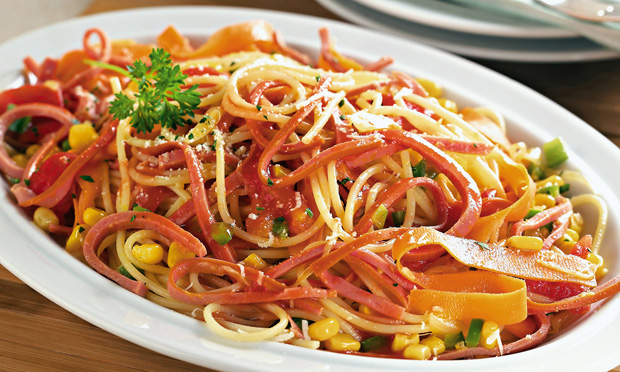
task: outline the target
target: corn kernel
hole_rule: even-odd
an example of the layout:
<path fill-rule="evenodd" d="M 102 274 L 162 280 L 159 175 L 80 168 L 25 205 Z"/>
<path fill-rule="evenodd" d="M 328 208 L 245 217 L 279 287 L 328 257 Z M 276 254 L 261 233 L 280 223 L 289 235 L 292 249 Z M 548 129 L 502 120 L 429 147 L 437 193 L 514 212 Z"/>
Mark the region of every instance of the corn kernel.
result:
<path fill-rule="evenodd" d="M 543 240 L 536 236 L 513 236 L 506 240 L 506 245 L 513 249 L 534 250 L 541 250 L 543 246 Z"/>
<path fill-rule="evenodd" d="M 157 264 L 162 260 L 164 251 L 162 247 L 158 244 L 148 243 L 150 244 L 135 245 L 132 249 L 132 254 L 135 258 L 144 263 L 149 264 Z"/>
<path fill-rule="evenodd" d="M 95 208 L 89 207 L 84 211 L 83 215 L 83 219 L 85 223 L 89 226 L 93 226 L 94 225 L 100 220 L 108 214 L 104 211 L 97 208 Z"/>
<path fill-rule="evenodd" d="M 179 262 L 183 260 L 196 257 L 194 253 L 186 249 L 179 243 L 175 241 L 169 247 L 168 252 L 167 263 L 170 268 L 174 266 Z"/>
<path fill-rule="evenodd" d="M 419 343 L 419 334 L 413 334 L 397 333 L 394 337 L 391 347 L 392 351 L 396 352 L 404 350 L 409 346 Z"/>
<path fill-rule="evenodd" d="M 70 129 L 68 138 L 71 148 L 77 152 L 81 152 L 98 139 L 99 136 L 95 130 L 89 122 L 85 122 L 85 123 L 73 125 Z"/>
<path fill-rule="evenodd" d="M 537 182 L 536 184 L 536 188 L 539 189 L 546 186 L 553 186 L 551 185 L 563 186 L 564 182 L 562 178 L 556 175 L 552 175 L 554 176 L 550 176 L 543 180 Z"/>
<path fill-rule="evenodd" d="M 450 111 L 454 113 L 458 113 L 458 107 L 455 101 L 444 98 L 439 98 L 438 101 L 441 106 Z"/>
<path fill-rule="evenodd" d="M 26 150 L 25 155 L 29 158 L 33 156 L 41 147 L 41 146 L 37 144 L 32 144 L 34 145 L 30 145 Z"/>
<path fill-rule="evenodd" d="M 73 230 L 71 234 L 68 238 L 66 244 L 66 250 L 71 253 L 75 253 L 81 250 L 83 242 L 84 236 L 83 238 L 84 226 L 76 225 Z"/>
<path fill-rule="evenodd" d="M 421 344 L 415 344 L 409 346 L 404 350 L 403 355 L 406 359 L 425 360 L 430 359 L 431 355 L 431 347 Z"/>
<path fill-rule="evenodd" d="M 280 178 L 285 176 L 291 173 L 292 172 L 288 169 L 278 164 L 277 164 L 273 166 L 274 175 L 275 177 Z"/>
<path fill-rule="evenodd" d="M 572 239 L 572 240 L 576 242 L 579 241 L 580 237 L 580 236 L 576 231 L 569 228 L 569 229 L 566 230 L 565 235 Z"/>
<path fill-rule="evenodd" d="M 28 158 L 25 154 L 17 154 L 11 157 L 11 158 L 18 166 L 23 168 L 24 167 L 27 165 L 29 159 Z"/>
<path fill-rule="evenodd" d="M 563 237 L 562 237 L 555 243 L 560 250 L 561 250 L 566 254 L 570 254 L 576 243 L 574 240 L 570 239 L 570 237 L 565 234 Z"/>
<path fill-rule="evenodd" d="M 431 80 L 423 78 L 416 78 L 415 80 L 420 84 L 429 95 L 430 96 L 435 98 L 440 97 L 442 93 L 442 89 L 441 85 Z"/>
<path fill-rule="evenodd" d="M 497 344 L 497 339 L 499 335 L 499 327 L 497 323 L 493 321 L 485 321 L 483 325 L 481 330 L 480 341 L 480 345 L 488 349 L 494 348 Z"/>
<path fill-rule="evenodd" d="M 51 209 L 44 207 L 39 207 L 34 211 L 33 219 L 36 225 L 44 231 L 49 232 L 49 226 L 52 224 L 58 224 L 59 220 L 55 213 Z"/>
<path fill-rule="evenodd" d="M 445 344 L 443 340 L 433 335 L 422 340 L 420 343 L 429 347 L 431 350 L 432 355 L 436 356 L 443 353 L 446 349 Z"/>
<path fill-rule="evenodd" d="M 374 314 L 373 310 L 367 306 L 363 304 L 360 304 L 358 311 L 362 313 L 367 315 L 371 315 Z"/>
<path fill-rule="evenodd" d="M 267 265 L 267 263 L 260 257 L 254 253 L 252 253 L 244 259 L 243 263 L 244 262 L 245 266 L 251 267 L 255 269 L 260 270 L 264 269 Z"/>
<path fill-rule="evenodd" d="M 334 318 L 330 317 L 321 320 L 314 323 L 308 327 L 308 333 L 311 338 L 315 340 L 324 341 L 334 336 L 339 332 L 340 328 L 338 321 Z"/>
<path fill-rule="evenodd" d="M 555 206 L 556 202 L 554 197 L 548 194 L 536 194 L 535 198 L 534 199 L 534 205 L 539 206 L 545 206 L 546 208 L 550 208 L 554 206 Z"/>
<path fill-rule="evenodd" d="M 570 216 L 569 221 L 569 229 L 573 230 L 574 231 L 579 235 L 583 234 L 584 221 L 583 216 L 579 213 L 574 213 Z"/>
<path fill-rule="evenodd" d="M 353 337 L 347 334 L 339 333 L 325 340 L 325 346 L 327 350 L 334 351 L 359 351 L 361 346 L 360 342 Z"/>

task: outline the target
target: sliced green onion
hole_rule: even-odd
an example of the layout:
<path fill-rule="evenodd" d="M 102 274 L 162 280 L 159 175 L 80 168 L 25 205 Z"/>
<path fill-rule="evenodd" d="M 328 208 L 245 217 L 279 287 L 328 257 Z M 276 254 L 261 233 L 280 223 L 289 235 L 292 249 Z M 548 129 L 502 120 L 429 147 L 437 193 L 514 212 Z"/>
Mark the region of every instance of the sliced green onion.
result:
<path fill-rule="evenodd" d="M 122 265 L 117 268 L 117 271 L 124 276 L 132 280 L 136 280 L 127 270 L 127 269 Z M 134 266 L 140 273 L 144 275 L 144 270 L 140 268 L 138 268 Z"/>
<path fill-rule="evenodd" d="M 148 209 L 144 208 L 138 204 L 136 202 L 133 206 L 132 210 L 134 211 L 143 212 L 152 212 Z"/>
<path fill-rule="evenodd" d="M 96 67 L 98 67 L 116 72 L 128 77 L 132 78 L 135 82 L 136 80 L 137 79 L 131 77 L 130 73 L 127 70 L 115 65 L 94 60 L 86 59 L 84 59 L 83 62 L 89 65 Z"/>
<path fill-rule="evenodd" d="M 532 163 L 528 167 L 528 172 L 535 181 L 541 180 L 546 178 L 546 175 L 542 168 Z"/>
<path fill-rule="evenodd" d="M 538 195 L 539 194 L 546 194 L 550 195 L 554 197 L 558 196 L 560 193 L 560 186 L 556 185 L 550 185 L 541 188 L 537 190 Z"/>
<path fill-rule="evenodd" d="M 467 335 L 465 342 L 467 347 L 473 348 L 479 345 L 482 327 L 484 323 L 484 319 L 477 319 L 475 318 L 471 320 Z"/>
<path fill-rule="evenodd" d="M 422 177 L 426 176 L 426 161 L 424 160 L 419 161 L 415 166 L 412 165 L 413 178 L 414 177 Z"/>
<path fill-rule="evenodd" d="M 559 138 L 556 138 L 544 144 L 542 148 L 546 162 L 546 165 L 551 168 L 555 167 L 566 161 L 568 158 L 563 141 Z"/>
<path fill-rule="evenodd" d="M 401 227 L 404 222 L 406 211 L 396 211 L 392 213 L 392 217 L 393 223 L 395 227 Z"/>
<path fill-rule="evenodd" d="M 477 318 L 471 320 L 466 340 L 466 347 L 472 348 L 478 346 L 480 339 L 482 327 L 484 323 L 484 319 L 475 319 Z"/>
<path fill-rule="evenodd" d="M 61 146 L 62 150 L 66 152 L 67 151 L 71 150 L 71 147 L 69 143 L 68 139 L 66 139 L 62 142 Z"/>
<path fill-rule="evenodd" d="M 363 352 L 366 352 L 382 348 L 383 347 L 387 344 L 387 338 L 384 336 L 380 335 L 376 335 L 362 341 L 360 350 Z"/>
<path fill-rule="evenodd" d="M 524 218 L 524 220 L 530 219 L 531 218 L 537 214 L 541 212 L 541 210 L 537 209 L 530 209 Z"/>
<path fill-rule="evenodd" d="M 314 214 L 310 208 L 307 208 L 305 212 L 308 216 L 312 218 Z"/>
<path fill-rule="evenodd" d="M 562 194 L 569 191 L 570 189 L 570 184 L 565 184 L 560 186 L 559 187 L 559 193 Z"/>
<path fill-rule="evenodd" d="M 272 227 L 272 231 L 273 235 L 281 239 L 288 238 L 289 230 L 289 228 L 286 219 L 283 217 L 279 217 L 275 219 Z"/>
<path fill-rule="evenodd" d="M 232 228 L 229 224 L 222 222 L 217 222 L 211 225 L 211 237 L 220 245 L 224 245 L 231 240 L 233 236 L 233 232 Z"/>
<path fill-rule="evenodd" d="M 388 211 L 385 205 L 381 204 L 373 214 L 371 218 L 374 224 L 378 229 L 382 229 L 384 227 L 386 219 L 387 219 Z"/>
<path fill-rule="evenodd" d="M 462 332 L 457 332 L 459 333 L 452 333 L 446 334 L 444 338 L 444 342 L 446 347 L 446 349 L 455 349 L 456 345 L 461 342 L 465 342 L 465 340 L 464 336 Z"/>

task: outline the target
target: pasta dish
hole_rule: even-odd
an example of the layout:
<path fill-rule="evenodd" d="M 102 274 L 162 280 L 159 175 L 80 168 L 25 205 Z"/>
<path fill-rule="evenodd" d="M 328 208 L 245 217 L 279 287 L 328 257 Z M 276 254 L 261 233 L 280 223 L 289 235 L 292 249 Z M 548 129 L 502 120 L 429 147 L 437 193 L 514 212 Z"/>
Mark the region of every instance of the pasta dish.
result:
<path fill-rule="evenodd" d="M 502 114 L 486 107 L 463 107 L 443 94 L 440 83 L 390 68 L 390 56 L 366 64 L 340 54 L 327 29 L 319 30 L 320 46 L 317 60 L 287 45 L 280 33 L 264 21 L 252 21 L 224 27 L 196 47 L 173 26 L 166 28 L 152 45 L 129 40 L 112 40 L 99 28 L 86 31 L 82 48 L 40 61 L 24 58 L 24 85 L 0 92 L 0 167 L 16 200 L 38 226 L 78 259 L 124 288 L 155 303 L 203 321 L 217 335 L 236 341 L 275 341 L 312 349 L 368 356 L 425 360 L 498 356 L 530 349 L 589 313 L 620 289 L 619 278 L 602 281 L 607 271 L 599 252 L 607 220 L 607 207 L 579 173 L 565 168 L 569 150 L 559 137 L 538 147 L 508 139 Z"/>

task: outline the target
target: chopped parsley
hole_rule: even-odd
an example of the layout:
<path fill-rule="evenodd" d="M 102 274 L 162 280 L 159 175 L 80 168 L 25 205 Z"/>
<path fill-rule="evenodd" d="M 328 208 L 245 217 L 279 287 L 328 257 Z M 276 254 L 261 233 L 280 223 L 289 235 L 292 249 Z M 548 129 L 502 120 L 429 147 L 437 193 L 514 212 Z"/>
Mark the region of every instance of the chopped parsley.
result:
<path fill-rule="evenodd" d="M 475 243 L 481 248 L 484 250 L 488 250 L 490 249 L 488 245 L 489 244 L 483 243 L 485 242 L 480 242 L 476 241 Z"/>
<path fill-rule="evenodd" d="M 80 176 L 80 178 L 87 182 L 93 183 L 94 181 L 94 179 L 89 175 L 84 175 Z"/>
<path fill-rule="evenodd" d="M 313 217 L 314 214 L 313 213 L 310 208 L 307 208 L 305 211 L 305 212 L 309 217 Z"/>
<path fill-rule="evenodd" d="M 148 209 L 144 208 L 136 203 L 135 202 L 132 209 L 133 211 L 144 212 L 152 212 Z"/>
<path fill-rule="evenodd" d="M 152 50 L 149 55 L 150 67 L 141 60 L 136 60 L 133 65 L 127 66 L 127 71 L 120 70 L 138 83 L 138 91 L 134 100 L 121 92 L 115 94 L 115 98 L 110 104 L 109 111 L 116 119 L 121 120 L 129 118 L 132 126 L 139 132 L 151 132 L 155 123 L 159 123 L 164 128 L 177 129 L 178 126 L 185 126 L 184 116 L 194 117 L 194 112 L 200 103 L 200 95 L 196 90 L 199 85 L 194 85 L 184 91 L 180 88 L 185 85 L 185 80 L 188 76 L 182 73 L 179 65 L 173 65 L 170 54 L 163 49 L 159 48 Z"/>

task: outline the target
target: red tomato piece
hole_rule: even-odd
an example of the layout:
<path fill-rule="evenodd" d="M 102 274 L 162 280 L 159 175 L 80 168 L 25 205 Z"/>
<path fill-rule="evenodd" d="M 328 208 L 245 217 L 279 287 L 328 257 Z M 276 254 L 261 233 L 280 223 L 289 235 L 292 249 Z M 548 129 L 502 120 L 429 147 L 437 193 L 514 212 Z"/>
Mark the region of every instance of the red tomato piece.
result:
<path fill-rule="evenodd" d="M 42 163 L 40 169 L 31 176 L 30 181 L 30 187 L 36 194 L 40 194 L 51 186 L 60 176 L 69 165 L 71 161 L 77 158 L 75 154 L 62 152 L 54 154 Z"/>
<path fill-rule="evenodd" d="M 40 194 L 51 186 L 60 176 L 77 156 L 71 153 L 56 153 L 51 156 L 41 164 L 39 170 L 32 175 L 29 183 L 30 187 L 36 194 Z M 52 209 L 57 215 L 61 216 L 70 210 L 73 204 L 72 201 L 72 197 L 68 194 Z"/>
<path fill-rule="evenodd" d="M 527 291 L 542 295 L 549 298 L 554 301 L 558 301 L 570 297 L 577 295 L 587 290 L 585 286 L 573 283 L 555 282 L 540 281 L 530 280 L 526 280 Z"/>
<path fill-rule="evenodd" d="M 175 194 L 169 188 L 161 186 L 153 187 L 138 185 L 137 189 L 137 193 L 135 199 L 135 203 L 142 207 L 151 211 L 155 211 L 164 199 Z"/>
<path fill-rule="evenodd" d="M 3 114 L 7 110 L 7 106 L 11 104 L 17 105 L 21 104 L 38 102 L 51 104 L 56 106 L 63 107 L 63 100 L 61 92 L 59 89 L 55 90 L 49 88 L 43 85 L 25 85 L 18 88 L 6 90 L 0 94 L 0 114 Z"/>

